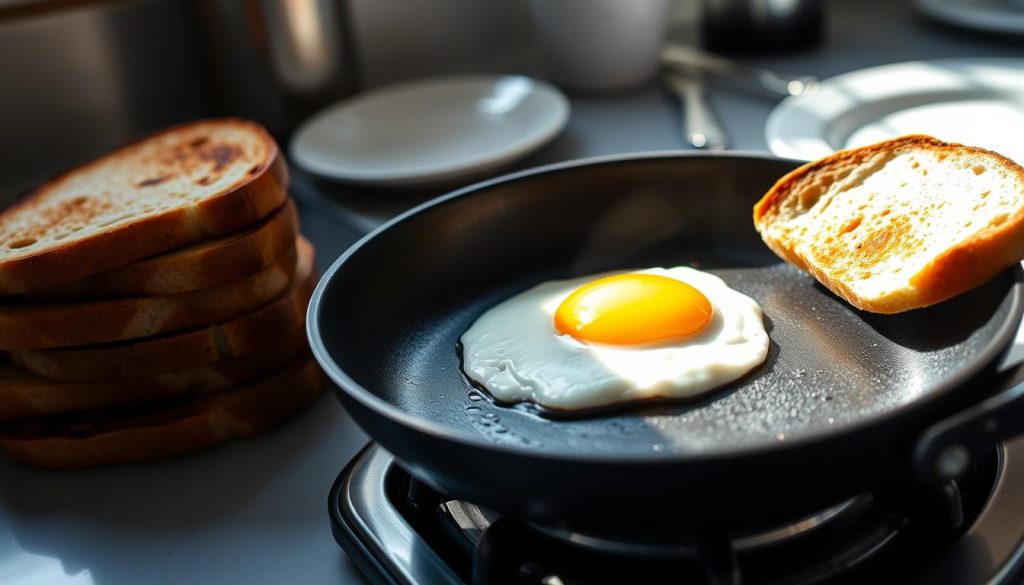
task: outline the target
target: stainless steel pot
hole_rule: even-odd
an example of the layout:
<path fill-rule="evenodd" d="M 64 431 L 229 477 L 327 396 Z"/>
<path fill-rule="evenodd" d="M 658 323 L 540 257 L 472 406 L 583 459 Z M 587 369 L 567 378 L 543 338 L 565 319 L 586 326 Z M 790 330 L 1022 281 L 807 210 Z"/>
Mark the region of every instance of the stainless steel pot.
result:
<path fill-rule="evenodd" d="M 281 139 L 309 113 L 354 91 L 356 77 L 343 0 L 137 0 L 75 3 L 22 1 L 0 6 L 0 94 L 0 205 L 11 201 L 15 195 L 59 169 L 88 160 L 133 137 L 173 123 L 205 116 L 230 114 L 259 120 Z"/>

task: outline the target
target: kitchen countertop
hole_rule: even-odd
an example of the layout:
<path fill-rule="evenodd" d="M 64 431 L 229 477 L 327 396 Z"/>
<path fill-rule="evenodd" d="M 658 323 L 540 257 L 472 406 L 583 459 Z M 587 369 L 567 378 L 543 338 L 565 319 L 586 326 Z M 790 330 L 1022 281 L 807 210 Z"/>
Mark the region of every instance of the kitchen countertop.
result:
<path fill-rule="evenodd" d="M 0 460 L 0 583 L 106 585 L 145 583 L 284 583 L 329 584 L 362 582 L 357 572 L 332 539 L 326 511 L 327 492 L 336 475 L 366 440 L 333 398 L 328 395 L 281 429 L 182 460 L 94 471 L 41 471 Z M 829 29 L 824 46 L 800 53 L 751 59 L 752 63 L 824 77 L 878 64 L 916 59 L 976 56 L 1022 56 L 1019 41 L 959 31 L 928 22 L 911 9 L 907 2 L 868 1 L 828 3 Z M 611 96 L 571 96 L 573 112 L 565 134 L 514 167 L 519 168 L 601 154 L 683 148 L 678 105 L 657 87 Z M 319 269 L 324 270 L 349 244 L 390 216 L 439 192 L 376 192 L 334 185 L 295 171 L 292 191 L 299 203 L 304 232 L 317 245 Z M 711 98 L 735 149 L 764 151 L 763 124 L 776 99 L 728 87 L 714 87 Z"/>

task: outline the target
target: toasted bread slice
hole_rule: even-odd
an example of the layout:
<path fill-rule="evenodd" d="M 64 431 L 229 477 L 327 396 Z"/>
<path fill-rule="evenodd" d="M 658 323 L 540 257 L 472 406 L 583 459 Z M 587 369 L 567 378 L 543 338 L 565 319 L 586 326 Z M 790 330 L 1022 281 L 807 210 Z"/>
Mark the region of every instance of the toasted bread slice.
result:
<path fill-rule="evenodd" d="M 268 267 L 294 245 L 298 230 L 298 218 L 294 203 L 289 199 L 282 207 L 253 226 L 224 238 L 211 240 L 128 264 L 33 294 L 30 298 L 39 300 L 76 299 L 168 295 L 215 287 L 238 280 Z"/>
<path fill-rule="evenodd" d="M 169 331 L 228 320 L 269 302 L 287 288 L 296 272 L 296 264 L 313 263 L 313 248 L 300 237 L 296 247 L 289 250 L 269 267 L 244 279 L 213 288 L 175 295 L 63 303 L 21 304 L 0 307 L 0 350 L 39 349 L 112 342 L 145 337 Z M 302 259 L 296 263 L 296 254 Z"/>
<path fill-rule="evenodd" d="M 304 362 L 263 380 L 225 393 L 205 396 L 150 410 L 138 410 L 88 417 L 61 417 L 9 424 L 0 431 L 0 448 L 12 458 L 31 465 L 56 468 L 90 467 L 167 459 L 205 450 L 223 443 L 234 437 L 244 437 L 272 428 L 298 412 L 320 394 L 327 381 L 315 362 L 307 358 Z"/>
<path fill-rule="evenodd" d="M 935 304 L 973 288 L 1024 258 L 1024 168 L 1005 157 L 983 149 L 943 142 L 931 137 L 913 135 L 838 153 L 803 166 L 780 179 L 754 207 L 754 224 L 767 245 L 787 262 L 809 272 L 825 286 L 857 308 L 878 313 L 896 313 Z"/>
<path fill-rule="evenodd" d="M 38 291 L 208 238 L 219 237 L 259 221 L 284 203 L 288 173 L 276 143 L 263 128 L 252 122 L 226 119 L 195 122 L 171 128 L 119 149 L 98 160 L 66 172 L 38 187 L 0 214 L 0 295 Z"/>
<path fill-rule="evenodd" d="M 161 373 L 134 380 L 112 380 L 96 382 L 63 382 L 47 380 L 10 365 L 0 365 L 0 422 L 71 412 L 84 412 L 118 408 L 128 405 L 174 399 L 220 391 L 265 377 L 310 354 L 304 328 L 299 327 L 282 339 L 278 339 L 256 352 L 214 363 L 178 371 Z"/>
<path fill-rule="evenodd" d="M 216 324 L 154 337 L 113 344 L 34 351 L 11 351 L 8 357 L 20 367 L 46 379 L 72 382 L 82 382 L 118 379 L 144 379 L 160 373 L 193 368 L 252 353 L 270 345 L 304 324 L 307 304 L 317 279 L 311 254 L 301 254 L 294 279 L 286 291 L 266 305 L 230 320 Z"/>

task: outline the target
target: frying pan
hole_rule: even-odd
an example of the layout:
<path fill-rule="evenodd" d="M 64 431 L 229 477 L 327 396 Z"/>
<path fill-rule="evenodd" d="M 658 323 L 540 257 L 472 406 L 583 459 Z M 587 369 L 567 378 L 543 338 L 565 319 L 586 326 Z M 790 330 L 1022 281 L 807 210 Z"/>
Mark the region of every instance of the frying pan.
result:
<path fill-rule="evenodd" d="M 354 245 L 329 268 L 312 297 L 307 327 L 315 356 L 339 388 L 337 396 L 361 427 L 421 480 L 445 494 L 542 525 L 600 535 L 640 534 L 652 538 L 713 527 L 766 525 L 836 503 L 851 495 L 887 485 L 940 485 L 968 469 L 972 459 L 1024 425 L 1016 369 L 996 372 L 998 362 L 1012 343 L 1024 310 L 1021 267 L 1010 268 L 979 288 L 934 307 L 896 315 L 875 315 L 857 311 L 805 274 L 783 263 L 765 247 L 752 226 L 751 207 L 796 162 L 762 156 L 659 153 L 595 159 L 546 167 L 481 183 L 436 199 L 392 220 Z M 525 406 L 499 405 L 469 383 L 460 368 L 458 338 L 486 309 L 539 282 L 617 269 L 689 265 L 713 272 L 761 304 L 772 343 L 766 363 L 748 376 L 697 402 L 655 402 L 578 418 L 552 420 Z"/>

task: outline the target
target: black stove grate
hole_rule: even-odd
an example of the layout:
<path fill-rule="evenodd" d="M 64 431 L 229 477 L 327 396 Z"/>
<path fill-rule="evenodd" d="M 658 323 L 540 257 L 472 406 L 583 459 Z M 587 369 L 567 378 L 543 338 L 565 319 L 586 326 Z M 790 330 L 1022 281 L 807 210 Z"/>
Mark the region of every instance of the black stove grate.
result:
<path fill-rule="evenodd" d="M 1005 471 L 1006 454 L 981 462 L 967 479 L 927 495 L 909 488 L 860 496 L 823 514 L 817 514 L 786 527 L 776 527 L 754 534 L 706 534 L 672 543 L 620 543 L 541 528 L 497 515 L 469 503 L 450 501 L 409 476 L 384 450 L 371 445 L 345 469 L 332 491 L 330 506 L 335 537 L 373 583 L 445 584 L 480 583 L 563 585 L 640 582 L 647 583 L 771 584 L 775 585 L 892 583 L 1017 583 L 1024 547 L 1024 460 L 1018 461 L 1013 474 Z M 1024 459 L 1024 443 L 1018 443 L 1013 459 Z"/>

